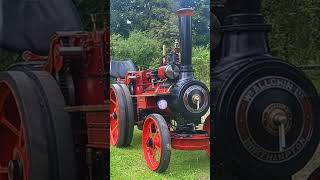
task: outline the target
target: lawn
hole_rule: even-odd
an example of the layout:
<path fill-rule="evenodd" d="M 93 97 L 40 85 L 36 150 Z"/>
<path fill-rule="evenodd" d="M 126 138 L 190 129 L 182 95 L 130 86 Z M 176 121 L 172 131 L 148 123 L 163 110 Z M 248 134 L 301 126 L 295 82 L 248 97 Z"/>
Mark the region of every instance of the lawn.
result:
<path fill-rule="evenodd" d="M 111 147 L 110 152 L 110 164 L 111 180 L 166 180 L 175 180 L 173 179 L 181 180 L 185 179 L 200 180 L 205 180 L 210 179 L 210 161 L 207 155 L 204 151 L 184 151 L 172 150 L 171 161 L 169 167 L 165 173 L 159 174 L 149 170 L 146 165 L 145 161 L 141 147 L 141 130 L 135 129 L 133 141 L 130 147 L 126 148 L 117 148 Z"/>

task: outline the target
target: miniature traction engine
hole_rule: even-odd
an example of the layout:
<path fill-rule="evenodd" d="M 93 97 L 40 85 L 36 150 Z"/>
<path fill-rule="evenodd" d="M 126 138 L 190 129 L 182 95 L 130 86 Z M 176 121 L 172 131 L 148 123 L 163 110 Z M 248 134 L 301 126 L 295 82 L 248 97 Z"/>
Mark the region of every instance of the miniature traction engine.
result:
<path fill-rule="evenodd" d="M 205 150 L 210 155 L 209 116 L 205 121 L 204 130 L 200 130 L 195 126 L 201 124 L 201 119 L 207 112 L 209 108 L 209 92 L 206 86 L 202 83 L 194 79 L 191 61 L 191 54 L 192 48 L 191 43 L 191 17 L 193 13 L 192 9 L 187 8 L 176 11 L 179 18 L 180 30 L 181 56 L 178 52 L 178 48 L 168 56 L 167 60 L 162 62 L 161 66 L 158 69 L 137 71 L 131 61 L 111 61 L 111 76 L 118 78 L 117 83 L 110 86 L 110 142 L 113 146 L 120 147 L 125 147 L 130 145 L 132 140 L 134 127 L 136 124 L 142 131 L 142 146 L 145 159 L 148 167 L 152 170 L 158 172 L 162 172 L 166 170 L 169 164 L 171 152 L 171 148 L 181 150 Z"/>

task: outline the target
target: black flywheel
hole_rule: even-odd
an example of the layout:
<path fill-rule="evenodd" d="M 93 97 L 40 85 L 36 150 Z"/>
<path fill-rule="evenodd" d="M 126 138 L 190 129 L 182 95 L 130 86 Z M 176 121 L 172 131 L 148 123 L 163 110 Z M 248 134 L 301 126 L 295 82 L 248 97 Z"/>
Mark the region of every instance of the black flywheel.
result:
<path fill-rule="evenodd" d="M 216 149 L 220 147 L 220 155 L 224 157 L 224 161 L 236 172 L 241 175 L 264 176 L 269 175 L 286 176 L 291 175 L 302 168 L 308 162 L 315 151 L 319 141 L 319 115 L 316 110 L 318 106 L 316 89 L 303 73 L 292 66 L 286 63 L 276 60 L 262 60 L 260 61 L 251 63 L 243 67 L 235 73 L 226 81 L 218 98 L 215 111 L 214 126 L 213 132 L 218 140 Z"/>

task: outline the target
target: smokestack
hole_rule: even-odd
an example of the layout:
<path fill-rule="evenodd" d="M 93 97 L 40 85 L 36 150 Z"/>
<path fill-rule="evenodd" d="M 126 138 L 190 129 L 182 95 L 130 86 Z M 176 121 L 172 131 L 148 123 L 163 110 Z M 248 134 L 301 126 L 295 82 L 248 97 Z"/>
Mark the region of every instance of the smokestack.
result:
<path fill-rule="evenodd" d="M 271 30 L 271 26 L 266 24 L 264 18 L 261 13 L 261 4 L 262 0 L 227 0 L 227 15 L 224 19 L 222 30 L 223 34 L 222 48 L 223 50 L 221 57 L 227 60 L 233 61 L 234 60 L 238 60 L 245 57 L 259 55 L 267 55 L 269 52 L 269 47 L 267 37 L 268 32 Z"/>
<path fill-rule="evenodd" d="M 239 14 L 243 13 L 248 14 L 257 14 L 261 13 L 261 8 L 262 0 L 228 0 L 226 5 L 227 7 L 227 14 Z"/>
<path fill-rule="evenodd" d="M 193 14 L 194 10 L 191 8 L 183 8 L 178 10 L 176 14 L 179 18 L 179 22 L 180 40 L 181 60 L 181 68 L 182 74 L 180 78 L 182 79 L 187 78 L 193 78 L 192 68 L 192 64 L 191 60 L 192 56 L 192 32 L 191 28 L 192 24 L 191 21 L 191 17 Z"/>

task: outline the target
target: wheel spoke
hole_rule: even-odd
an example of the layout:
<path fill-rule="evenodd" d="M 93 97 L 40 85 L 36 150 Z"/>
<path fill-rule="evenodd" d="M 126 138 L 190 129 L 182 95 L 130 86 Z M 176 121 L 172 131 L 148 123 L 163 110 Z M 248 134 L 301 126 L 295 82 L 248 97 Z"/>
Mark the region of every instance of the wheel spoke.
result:
<path fill-rule="evenodd" d="M 0 98 L 0 108 L 2 109 L 3 106 L 7 96 L 9 95 L 10 91 L 11 90 L 6 89 L 5 90 L 2 95 L 2 97 L 3 97 L 5 98 Z"/>
<path fill-rule="evenodd" d="M 111 103 L 116 104 L 116 101 L 110 98 Z"/>
<path fill-rule="evenodd" d="M 148 129 L 148 137 L 151 138 L 152 138 L 152 124 Z"/>
<path fill-rule="evenodd" d="M 159 129 L 157 128 L 156 127 L 156 131 L 152 138 L 155 139 L 158 135 L 159 137 Z"/>
<path fill-rule="evenodd" d="M 162 148 L 161 147 L 160 143 L 160 139 L 159 134 L 155 136 L 153 140 L 155 148 L 158 149 Z"/>
<path fill-rule="evenodd" d="M 17 136 L 21 135 L 20 134 L 20 131 L 13 125 L 3 116 L 1 119 L 1 124 L 3 124 L 5 126 L 12 132 Z"/>
<path fill-rule="evenodd" d="M 156 154 L 156 149 L 152 148 L 151 147 L 150 152 L 152 160 L 156 162 L 156 156 L 155 158 Z"/>
<path fill-rule="evenodd" d="M 111 133 L 112 131 L 112 135 L 114 135 L 115 131 L 116 133 L 118 129 L 118 123 L 112 128 Z"/>

